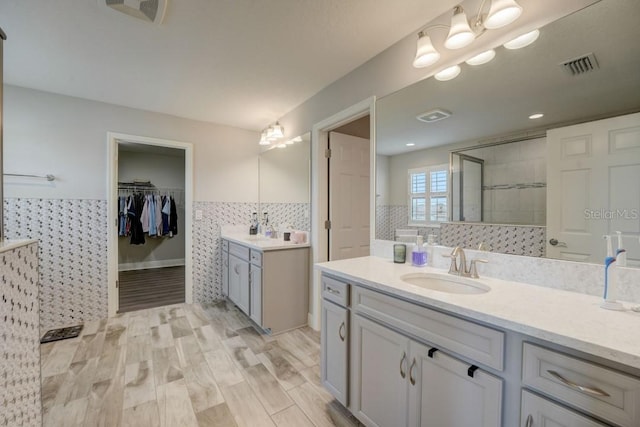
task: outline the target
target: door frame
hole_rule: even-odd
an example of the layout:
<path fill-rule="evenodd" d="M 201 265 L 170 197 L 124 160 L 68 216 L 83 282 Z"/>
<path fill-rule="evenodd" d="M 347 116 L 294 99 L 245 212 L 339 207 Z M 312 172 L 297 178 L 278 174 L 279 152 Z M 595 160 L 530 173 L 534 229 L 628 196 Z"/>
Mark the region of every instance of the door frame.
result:
<path fill-rule="evenodd" d="M 311 246 L 312 264 L 328 261 L 329 238 L 324 226 L 325 221 L 328 220 L 328 209 L 329 205 L 328 188 L 329 173 L 328 164 L 325 153 L 328 148 L 328 138 L 329 132 L 359 118 L 370 115 L 370 240 L 375 239 L 375 166 L 376 162 L 375 143 L 375 105 L 376 97 L 372 96 L 325 119 L 313 125 L 311 133 L 311 200 L 315 201 L 311 210 Z M 308 322 L 309 326 L 315 330 L 320 330 L 321 322 L 321 283 L 320 272 L 311 267 L 310 276 L 311 289 Z"/>
<path fill-rule="evenodd" d="M 117 313 L 119 302 L 119 290 L 116 286 L 118 278 L 118 238 L 117 231 L 118 209 L 118 146 L 119 142 L 174 148 L 185 150 L 185 175 L 184 179 L 185 191 L 185 225 L 184 229 L 185 237 L 185 302 L 191 304 L 193 300 L 192 216 L 193 196 L 193 144 L 184 142 L 112 132 L 107 132 L 108 157 L 107 180 L 107 231 L 108 235 L 107 244 L 108 272 L 108 316 L 113 318 Z"/>

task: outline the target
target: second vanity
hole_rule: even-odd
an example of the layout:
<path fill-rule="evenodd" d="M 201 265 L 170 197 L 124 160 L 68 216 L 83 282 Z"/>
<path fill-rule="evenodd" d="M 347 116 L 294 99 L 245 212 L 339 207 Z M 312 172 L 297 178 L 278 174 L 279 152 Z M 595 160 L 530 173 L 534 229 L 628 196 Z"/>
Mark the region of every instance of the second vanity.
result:
<path fill-rule="evenodd" d="M 223 232 L 222 237 L 222 293 L 247 315 L 261 328 L 270 333 L 278 333 L 306 325 L 308 309 L 309 244 L 296 244 L 278 239 Z"/>
<path fill-rule="evenodd" d="M 489 292 L 451 294 L 408 283 L 405 279 L 422 275 L 446 280 L 452 276 L 440 269 L 414 267 L 378 257 L 365 257 L 317 264 L 322 273 L 322 380 L 325 387 L 366 426 L 438 426 L 457 427 L 478 426 L 533 427 L 554 425 L 571 427 L 640 426 L 640 339 L 636 333 L 640 328 L 640 313 L 607 311 L 599 307 L 601 300 L 593 296 L 490 278 L 464 279 Z"/>

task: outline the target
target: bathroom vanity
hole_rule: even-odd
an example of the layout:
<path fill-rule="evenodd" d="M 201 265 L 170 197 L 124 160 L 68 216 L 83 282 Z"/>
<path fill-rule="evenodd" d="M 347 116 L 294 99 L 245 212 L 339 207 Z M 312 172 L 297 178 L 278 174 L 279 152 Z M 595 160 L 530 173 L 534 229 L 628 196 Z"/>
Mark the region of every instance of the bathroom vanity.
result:
<path fill-rule="evenodd" d="M 599 307 L 601 300 L 592 296 L 520 283 L 487 278 L 473 279 L 455 277 L 439 269 L 414 267 L 378 257 L 366 257 L 316 264 L 322 272 L 322 340 L 321 377 L 325 388 L 367 426 L 514 426 L 531 427 L 554 425 L 577 427 L 609 426 L 640 427 L 640 341 L 631 331 L 640 330 L 640 313 L 607 311 Z M 460 289 L 446 292 L 447 280 L 453 280 Z M 425 278 L 424 286 L 414 279 Z"/>
<path fill-rule="evenodd" d="M 308 308 L 309 256 L 309 244 L 296 244 L 278 239 L 238 234 L 222 234 L 222 293 L 241 310 L 249 316 L 253 322 L 265 331 L 275 334 L 306 325 Z"/>

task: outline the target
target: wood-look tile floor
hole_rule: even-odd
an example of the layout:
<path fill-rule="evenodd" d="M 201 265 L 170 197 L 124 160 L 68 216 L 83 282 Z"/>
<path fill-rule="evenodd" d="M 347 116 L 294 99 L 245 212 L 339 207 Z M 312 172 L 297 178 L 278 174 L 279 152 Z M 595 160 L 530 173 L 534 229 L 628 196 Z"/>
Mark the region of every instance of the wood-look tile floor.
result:
<path fill-rule="evenodd" d="M 246 316 L 229 303 L 221 302 L 207 306 L 181 304 L 126 313 L 108 319 L 86 323 L 80 337 L 41 345 L 43 426 L 133 426 L 137 427 L 242 426 L 358 426 L 358 422 L 319 384 L 319 333 L 307 327 L 274 336 L 264 335 L 255 330 Z"/>

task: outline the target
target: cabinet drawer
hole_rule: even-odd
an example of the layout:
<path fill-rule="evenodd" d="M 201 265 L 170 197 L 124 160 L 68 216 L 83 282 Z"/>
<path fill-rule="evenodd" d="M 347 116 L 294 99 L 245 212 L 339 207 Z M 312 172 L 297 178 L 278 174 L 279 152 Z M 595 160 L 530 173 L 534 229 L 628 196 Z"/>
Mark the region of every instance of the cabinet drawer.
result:
<path fill-rule="evenodd" d="M 527 386 L 593 415 L 624 427 L 640 427 L 640 379 L 596 364 L 528 343 L 524 343 L 523 350 L 523 383 Z"/>
<path fill-rule="evenodd" d="M 222 241 L 222 247 L 223 251 L 228 251 L 229 249 L 229 241 L 224 239 Z"/>
<path fill-rule="evenodd" d="M 552 425 L 578 427 L 606 427 L 605 425 L 577 413 L 548 400 L 523 390 L 522 395 L 521 418 L 521 427 L 535 426 L 547 426 Z"/>
<path fill-rule="evenodd" d="M 251 263 L 257 266 L 262 266 L 262 252 L 252 249 L 251 249 L 250 253 L 250 257 Z"/>
<path fill-rule="evenodd" d="M 327 276 L 322 275 L 322 296 L 326 299 L 334 302 L 342 306 L 347 307 L 349 306 L 349 285 L 346 283 Z"/>
<path fill-rule="evenodd" d="M 250 259 L 250 249 L 247 247 L 231 242 L 229 244 L 229 253 L 247 261 Z"/>
<path fill-rule="evenodd" d="M 382 322 L 425 340 L 433 346 L 449 350 L 473 361 L 498 370 L 504 370 L 504 332 L 500 331 L 449 315 L 415 304 L 395 298 L 364 288 L 352 286 L 352 306 L 355 311 L 365 314 Z"/>

